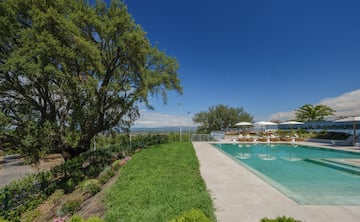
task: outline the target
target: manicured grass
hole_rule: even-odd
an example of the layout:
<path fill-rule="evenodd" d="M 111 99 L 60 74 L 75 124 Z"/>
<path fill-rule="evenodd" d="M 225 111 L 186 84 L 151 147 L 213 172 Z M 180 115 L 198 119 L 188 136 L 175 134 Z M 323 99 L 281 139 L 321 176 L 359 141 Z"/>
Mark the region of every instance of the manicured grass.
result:
<path fill-rule="evenodd" d="M 145 149 L 134 155 L 130 161 L 122 168 L 117 183 L 110 188 L 106 198 L 107 208 L 105 221 L 137 221 L 148 222 L 158 221 L 156 222 L 168 221 L 179 216 L 184 212 L 193 209 L 198 209 L 204 212 L 206 216 L 215 221 L 214 211 L 212 201 L 203 181 L 200 174 L 198 161 L 191 143 L 187 142 L 158 145 L 155 147 Z"/>

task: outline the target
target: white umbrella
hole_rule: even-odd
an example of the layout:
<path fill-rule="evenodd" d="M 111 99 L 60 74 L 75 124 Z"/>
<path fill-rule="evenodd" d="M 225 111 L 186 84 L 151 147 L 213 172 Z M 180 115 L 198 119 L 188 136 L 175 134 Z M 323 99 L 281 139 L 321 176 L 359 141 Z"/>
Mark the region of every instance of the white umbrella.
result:
<path fill-rule="evenodd" d="M 290 126 L 290 130 L 291 130 L 293 125 L 303 125 L 304 123 L 303 122 L 293 121 L 288 121 L 284 122 L 278 124 L 280 125 L 289 125 Z"/>
<path fill-rule="evenodd" d="M 291 121 L 285 121 L 287 122 L 278 123 L 281 125 L 300 125 L 305 124 L 303 122 Z"/>
<path fill-rule="evenodd" d="M 258 125 L 263 126 L 266 128 L 266 126 L 279 125 L 277 123 L 266 121 L 258 121 L 260 122 L 255 122 L 254 125 Z"/>
<path fill-rule="evenodd" d="M 240 126 L 242 128 L 246 128 L 253 125 L 251 122 L 239 122 L 234 125 L 236 126 Z M 244 129 L 243 130 L 244 132 Z"/>
<path fill-rule="evenodd" d="M 356 116 L 358 117 L 348 117 L 336 120 L 333 122 L 352 122 L 353 124 L 353 144 L 355 147 L 356 141 L 356 122 L 360 122 L 360 116 Z"/>
<path fill-rule="evenodd" d="M 268 126 L 269 125 L 277 125 L 277 123 L 265 121 L 258 121 L 260 122 L 255 122 L 254 125 Z"/>
<path fill-rule="evenodd" d="M 266 126 L 270 126 L 279 125 L 277 123 L 266 121 L 258 121 L 260 122 L 255 122 L 254 125 L 260 125 L 262 127 L 263 125 L 266 132 Z M 270 139 L 270 134 L 269 136 L 269 141 Z"/>
<path fill-rule="evenodd" d="M 239 122 L 234 125 L 236 126 L 249 126 L 254 125 L 250 122 Z"/>
<path fill-rule="evenodd" d="M 295 125 L 300 125 L 305 124 L 303 122 L 293 121 L 287 121 L 285 122 L 279 123 L 279 125 L 289 125 L 290 127 L 290 136 L 292 133 L 292 126 Z"/>

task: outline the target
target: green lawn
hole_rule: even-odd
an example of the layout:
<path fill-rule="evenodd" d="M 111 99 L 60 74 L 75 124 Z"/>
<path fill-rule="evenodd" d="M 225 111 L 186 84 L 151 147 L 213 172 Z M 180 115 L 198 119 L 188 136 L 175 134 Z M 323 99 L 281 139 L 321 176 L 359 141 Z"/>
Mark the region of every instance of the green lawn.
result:
<path fill-rule="evenodd" d="M 213 221 L 215 221 L 214 211 L 212 201 L 203 181 L 200 174 L 198 161 L 191 143 L 187 142 L 160 145 L 150 148 L 145 149 L 138 153 L 132 156 L 132 158 L 121 170 L 120 175 L 116 183 L 109 190 L 106 197 L 107 209 L 105 221 L 116 221 L 157 222 L 168 221 L 177 217 L 186 211 L 193 209 L 199 209 L 208 217 Z"/>

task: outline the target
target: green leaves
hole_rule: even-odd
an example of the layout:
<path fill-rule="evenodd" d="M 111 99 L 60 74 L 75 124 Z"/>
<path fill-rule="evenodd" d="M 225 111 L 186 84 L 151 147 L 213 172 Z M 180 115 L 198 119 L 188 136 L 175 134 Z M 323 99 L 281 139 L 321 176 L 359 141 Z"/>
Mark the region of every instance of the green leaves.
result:
<path fill-rule="evenodd" d="M 34 1 L 11 0 L 0 3 L 0 26 L 8 28 L 7 32 L 0 31 L 0 94 L 2 98 L 0 102 L 1 111 L 10 116 L 12 128 L 27 133 L 23 135 L 17 134 L 23 142 L 29 145 L 38 138 L 32 131 L 26 129 L 29 122 L 38 122 L 40 127 L 46 122 L 51 122 L 54 135 L 48 145 L 58 151 L 71 150 L 75 148 L 88 149 L 91 139 L 99 132 L 108 130 L 115 126 L 128 128 L 139 116 L 137 104 L 142 103 L 148 104 L 148 96 L 160 94 L 166 103 L 166 93 L 171 90 L 182 93 L 182 89 L 177 74 L 178 65 L 175 59 L 168 56 L 157 48 L 152 46 L 145 33 L 140 26 L 136 24 L 122 1 L 113 0 L 108 8 L 104 1 L 97 1 L 95 5 L 91 6 L 85 1 L 58 0 L 50 1 Z"/>
<path fill-rule="evenodd" d="M 329 107 L 325 105 L 317 105 L 315 106 L 310 104 L 306 104 L 299 108 L 300 109 L 295 110 L 296 120 L 301 121 L 324 121 L 325 117 L 328 116 L 333 115 L 333 114 L 335 111 Z"/>
<path fill-rule="evenodd" d="M 232 108 L 221 104 L 219 105 L 210 107 L 206 113 L 205 111 L 195 114 L 193 121 L 200 124 L 198 128 L 200 132 L 208 133 L 212 131 L 220 130 L 227 127 L 233 127 L 235 123 L 242 121 L 252 122 L 253 118 L 249 113 L 245 112 L 242 107 L 238 108 Z"/>

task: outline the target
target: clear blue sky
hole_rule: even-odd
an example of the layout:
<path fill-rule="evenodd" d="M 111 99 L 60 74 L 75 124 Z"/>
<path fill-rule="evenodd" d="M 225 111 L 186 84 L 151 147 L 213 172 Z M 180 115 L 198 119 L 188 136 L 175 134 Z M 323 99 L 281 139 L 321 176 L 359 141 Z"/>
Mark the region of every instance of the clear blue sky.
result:
<path fill-rule="evenodd" d="M 359 111 L 360 93 L 360 34 L 360 1 L 356 0 L 245 0 L 225 0 L 221 1 L 205 0 L 148 0 L 144 1 L 126 0 L 125 3 L 136 22 L 142 26 L 151 42 L 156 44 L 170 56 L 176 57 L 180 65 L 179 74 L 184 91 L 182 97 L 170 92 L 168 104 L 163 106 L 161 99 L 151 99 L 155 111 L 144 111 L 144 118 L 153 115 L 152 121 L 137 121 L 138 126 L 156 125 L 156 119 L 175 117 L 180 114 L 179 102 L 182 102 L 181 111 L 185 123 L 188 117 L 201 111 L 207 111 L 210 106 L 222 104 L 232 107 L 242 107 L 258 121 L 269 120 L 275 116 L 286 119 L 291 111 L 305 104 L 315 104 L 324 103 L 330 105 L 335 104 L 333 108 L 349 113 Z M 336 104 L 343 104 L 339 109 Z M 159 121 L 160 125 L 165 121 Z"/>

